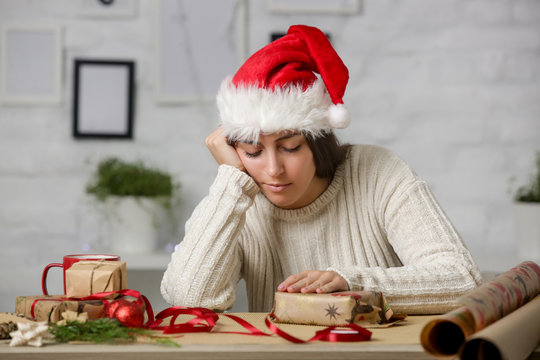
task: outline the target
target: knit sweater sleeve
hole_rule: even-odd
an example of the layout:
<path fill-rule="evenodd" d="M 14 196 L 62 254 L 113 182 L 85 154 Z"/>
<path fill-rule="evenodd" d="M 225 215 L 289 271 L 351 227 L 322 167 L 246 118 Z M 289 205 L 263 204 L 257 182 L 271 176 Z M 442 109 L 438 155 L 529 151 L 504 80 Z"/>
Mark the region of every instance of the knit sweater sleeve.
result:
<path fill-rule="evenodd" d="M 382 291 L 395 311 L 410 313 L 439 313 L 449 311 L 457 306 L 455 300 L 481 283 L 481 275 L 471 255 L 454 227 L 434 197 L 427 184 L 416 176 L 407 165 L 398 160 L 392 167 L 393 172 L 401 175 L 400 180 L 394 183 L 387 181 L 379 205 L 375 206 L 379 225 L 387 241 L 401 261 L 402 266 L 392 267 L 365 267 L 353 266 L 336 269 L 346 280 L 352 290 L 375 290 Z"/>
<path fill-rule="evenodd" d="M 200 306 L 218 310 L 224 310 L 234 305 L 236 285 L 240 277 L 241 261 L 241 254 L 238 243 L 238 237 L 245 221 L 245 213 L 252 203 L 255 196 L 258 191 L 258 187 L 251 177 L 231 166 L 221 165 L 215 180 L 210 188 L 209 193 L 197 206 L 185 226 L 185 236 L 177 247 L 165 272 L 161 284 L 161 292 L 164 298 L 169 304 L 179 306 Z"/>

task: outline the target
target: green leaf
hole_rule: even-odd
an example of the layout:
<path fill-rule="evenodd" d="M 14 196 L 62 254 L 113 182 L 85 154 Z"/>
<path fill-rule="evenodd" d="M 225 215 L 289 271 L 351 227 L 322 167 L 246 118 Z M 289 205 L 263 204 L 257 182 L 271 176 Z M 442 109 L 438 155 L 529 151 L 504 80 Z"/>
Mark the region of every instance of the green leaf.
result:
<path fill-rule="evenodd" d="M 86 192 L 95 196 L 100 200 L 104 200 L 109 196 L 134 196 L 157 197 L 171 197 L 173 193 L 180 185 L 173 182 L 171 175 L 156 169 L 149 168 L 139 161 L 134 163 L 125 162 L 114 157 L 105 159 L 100 162 L 92 180 L 87 185 Z"/>
<path fill-rule="evenodd" d="M 516 201 L 523 202 L 540 202 L 540 151 L 538 151 L 536 155 L 536 159 L 535 163 L 536 167 L 536 173 L 531 176 L 531 179 L 528 185 L 520 187 L 517 191 L 515 198 Z"/>

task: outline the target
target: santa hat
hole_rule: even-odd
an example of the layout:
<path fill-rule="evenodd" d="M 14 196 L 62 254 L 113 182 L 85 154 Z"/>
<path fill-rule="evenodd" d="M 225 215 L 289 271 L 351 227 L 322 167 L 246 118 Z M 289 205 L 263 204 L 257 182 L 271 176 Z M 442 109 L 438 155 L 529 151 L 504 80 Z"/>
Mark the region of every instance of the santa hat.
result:
<path fill-rule="evenodd" d="M 224 132 L 231 140 L 256 141 L 260 133 L 273 133 L 286 130 L 299 131 L 314 138 L 334 128 L 345 128 L 349 123 L 349 116 L 342 99 L 348 80 L 348 70 L 324 34 L 317 28 L 301 25 L 290 26 L 286 35 L 269 44 L 248 58 L 235 75 L 224 80 L 217 95 L 217 103 Z"/>

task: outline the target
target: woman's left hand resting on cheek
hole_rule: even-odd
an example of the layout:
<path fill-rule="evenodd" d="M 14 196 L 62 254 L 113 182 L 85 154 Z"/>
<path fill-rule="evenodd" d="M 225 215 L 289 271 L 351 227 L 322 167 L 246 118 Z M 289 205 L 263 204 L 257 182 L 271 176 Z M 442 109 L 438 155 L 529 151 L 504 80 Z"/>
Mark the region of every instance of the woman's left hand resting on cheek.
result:
<path fill-rule="evenodd" d="M 291 275 L 278 286 L 278 291 L 296 293 L 300 292 L 303 293 L 329 293 L 339 291 L 345 291 L 349 290 L 348 284 L 343 277 L 342 277 L 337 273 L 333 271 L 326 271 L 306 270 L 295 275 Z"/>

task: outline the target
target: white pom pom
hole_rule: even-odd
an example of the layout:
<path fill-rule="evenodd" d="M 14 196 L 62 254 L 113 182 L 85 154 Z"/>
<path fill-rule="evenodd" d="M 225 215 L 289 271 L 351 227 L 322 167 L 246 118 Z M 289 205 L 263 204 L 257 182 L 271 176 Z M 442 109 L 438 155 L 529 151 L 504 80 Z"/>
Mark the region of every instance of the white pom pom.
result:
<path fill-rule="evenodd" d="M 341 129 L 345 128 L 349 125 L 350 121 L 350 117 L 348 111 L 343 104 L 337 104 L 330 106 L 328 112 L 329 112 L 328 117 L 329 124 L 334 128 Z"/>

